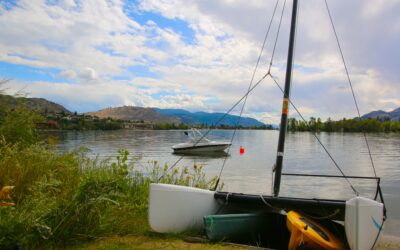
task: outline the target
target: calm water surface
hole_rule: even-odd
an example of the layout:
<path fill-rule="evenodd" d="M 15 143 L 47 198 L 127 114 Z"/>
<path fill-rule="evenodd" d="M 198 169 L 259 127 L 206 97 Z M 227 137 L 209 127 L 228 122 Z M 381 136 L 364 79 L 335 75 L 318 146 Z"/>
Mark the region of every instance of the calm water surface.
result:
<path fill-rule="evenodd" d="M 63 151 L 77 148 L 83 146 L 89 148 L 93 156 L 97 155 L 102 158 L 116 156 L 118 149 L 127 149 L 138 167 L 150 166 L 150 162 L 156 160 L 162 165 L 167 164 L 172 166 L 181 156 L 172 154 L 171 146 L 187 139 L 182 131 L 157 131 L 119 130 L 117 131 L 74 131 L 64 132 L 59 135 L 60 139 L 59 150 Z M 225 183 L 224 191 L 264 194 L 271 194 L 272 168 L 275 162 L 278 136 L 278 131 L 250 130 L 242 130 L 237 133 L 229 154 L 221 179 Z M 367 134 L 377 175 L 382 178 L 381 183 L 388 212 L 389 219 L 385 226 L 385 233 L 400 236 L 398 229 L 400 225 L 400 134 Z M 311 133 L 298 133 L 288 133 L 285 148 L 283 173 L 305 173 L 341 175 L 338 170 Z M 319 137 L 346 175 L 375 176 L 363 135 L 356 133 L 319 133 Z M 355 195 L 345 179 L 328 178 L 294 177 L 282 176 L 280 196 L 285 196 L 315 198 L 346 199 Z M 221 156 L 208 157 L 204 156 L 186 156 L 179 162 L 177 166 L 191 166 L 195 163 L 202 165 L 206 174 L 211 177 L 219 174 L 225 157 Z M 375 190 L 375 181 L 349 179 L 360 194 L 369 197 L 373 197 Z M 211 132 L 209 139 L 229 141 L 233 131 L 225 130 L 216 130 Z M 245 154 L 239 155 L 240 146 L 245 147 Z"/>

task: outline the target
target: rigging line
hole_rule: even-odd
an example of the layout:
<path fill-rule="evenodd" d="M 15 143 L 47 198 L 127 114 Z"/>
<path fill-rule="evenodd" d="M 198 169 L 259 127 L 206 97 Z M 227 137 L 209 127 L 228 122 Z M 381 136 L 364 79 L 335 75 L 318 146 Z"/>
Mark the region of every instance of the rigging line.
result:
<path fill-rule="evenodd" d="M 235 107 L 242 102 L 242 100 L 254 90 L 270 73 L 267 73 L 259 79 L 251 88 L 251 89 L 246 92 L 228 111 L 215 123 L 218 124 L 235 108 Z M 196 145 L 204 138 L 208 135 L 211 130 L 207 130 L 206 133 L 204 133 L 200 139 L 198 139 L 194 145 Z M 168 171 L 174 167 L 182 160 L 184 156 L 182 155 L 172 166 L 167 169 L 167 171 Z M 162 175 L 158 178 L 158 182 L 161 180 L 164 175 Z"/>
<path fill-rule="evenodd" d="M 270 20 L 267 31 L 264 37 L 264 39 L 258 58 L 254 69 L 252 75 L 249 85 L 247 92 L 251 89 L 254 79 L 256 73 L 263 53 L 264 49 L 272 24 L 277 8 L 278 4 L 280 0 L 277 0 L 274 9 L 273 14 Z M 238 128 L 247 100 L 247 96 L 246 96 L 242 105 L 239 117 L 236 123 L 235 129 L 232 135 L 230 143 L 232 143 L 231 144 L 228 148 L 226 157 L 224 159 L 219 175 L 214 188 L 213 190 L 216 190 L 218 186 L 221 176 L 227 160 L 231 147 L 232 144 Z"/>
<path fill-rule="evenodd" d="M 269 65 L 268 72 L 270 72 L 272 66 L 274 55 L 275 55 L 276 47 L 279 36 L 280 29 L 283 17 L 284 11 L 286 4 L 286 0 L 285 0 L 283 6 L 280 19 L 277 32 L 274 44 L 273 51 Z"/>
<path fill-rule="evenodd" d="M 336 209 L 334 212 L 328 215 L 324 216 L 314 216 L 310 214 L 306 213 L 303 211 L 300 213 L 307 215 L 307 217 L 309 217 L 316 220 L 321 220 L 330 219 L 334 217 L 335 216 L 340 213 L 340 209 Z M 322 209 L 325 213 L 327 211 L 322 207 Z"/>
<path fill-rule="evenodd" d="M 350 87 L 354 102 L 357 110 L 358 116 L 360 119 L 361 117 L 357 101 L 353 87 L 349 74 L 348 70 L 339 40 L 333 21 L 331 13 L 328 5 L 327 0 L 325 0 L 325 3 L 329 17 L 333 31 L 335 36 L 339 51 L 340 51 L 341 57 L 345 70 Z M 376 171 L 369 144 L 366 134 L 365 130 L 363 133 L 368 151 L 371 163 L 374 173 L 375 177 L 377 177 Z"/>
<path fill-rule="evenodd" d="M 334 227 L 332 228 L 336 231 L 336 235 L 340 236 L 345 237 L 345 232 L 341 231 L 335 226 L 335 221 L 334 223 L 333 219 L 328 218 L 329 224 Z M 322 206 L 320 202 L 318 200 L 318 205 L 324 213 L 324 214 L 326 213 L 326 209 Z M 335 210 L 340 212 L 340 209 Z"/>
<path fill-rule="evenodd" d="M 324 150 L 332 161 L 336 167 L 340 172 L 348 183 L 353 191 L 358 197 L 358 193 L 354 186 L 352 185 L 350 181 L 339 166 L 338 164 L 319 138 L 316 134 L 317 133 L 313 132 L 314 137 L 315 137 Z M 297 108 L 292 101 L 290 97 L 287 97 L 289 102 L 295 110 L 300 117 L 305 123 L 308 128 L 307 122 L 300 112 Z M 275 78 L 275 77 L 270 74 L 269 74 L 271 78 L 275 83 L 281 91 L 283 94 L 284 92 L 284 91 L 279 84 Z"/>

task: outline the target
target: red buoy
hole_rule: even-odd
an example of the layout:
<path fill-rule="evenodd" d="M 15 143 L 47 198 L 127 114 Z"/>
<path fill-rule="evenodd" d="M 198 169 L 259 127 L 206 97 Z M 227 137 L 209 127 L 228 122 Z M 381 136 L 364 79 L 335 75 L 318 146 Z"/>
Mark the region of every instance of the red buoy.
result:
<path fill-rule="evenodd" d="M 239 152 L 240 150 L 240 154 L 243 155 L 245 152 L 244 146 L 243 148 L 241 145 Z"/>

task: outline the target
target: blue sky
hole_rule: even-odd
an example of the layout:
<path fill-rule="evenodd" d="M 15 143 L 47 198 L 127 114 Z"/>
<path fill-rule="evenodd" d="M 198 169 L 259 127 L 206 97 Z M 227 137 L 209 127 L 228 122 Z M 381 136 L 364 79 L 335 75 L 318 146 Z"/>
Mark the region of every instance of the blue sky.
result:
<path fill-rule="evenodd" d="M 21 1 L 0 1 L 0 24 L 2 28 L 0 39 L 0 79 L 12 79 L 4 87 L 10 95 L 21 90 L 29 97 L 41 97 L 60 103 L 72 111 L 86 112 L 104 108 L 126 105 L 166 108 L 179 108 L 195 111 L 224 112 L 244 94 L 248 87 L 266 29 L 267 20 L 271 17 L 275 1 L 239 0 L 202 1 L 180 0 L 169 1 L 153 0 L 122 1 L 72 0 L 59 1 L 21 0 Z M 362 114 L 376 109 L 391 110 L 400 106 L 400 78 L 398 73 L 400 53 L 398 46 L 400 39 L 400 2 L 394 0 L 358 1 L 328 1 L 360 106 Z M 315 116 L 326 118 L 354 117 L 356 113 L 323 0 L 300 1 L 292 98 L 306 117 Z M 271 81 L 265 80 L 250 96 L 244 114 L 270 123 L 277 123 L 281 107 L 281 93 Z M 283 85 L 286 56 L 289 18 L 291 5 L 289 0 L 285 10 L 272 72 Z M 278 20 L 275 18 L 256 78 L 267 72 Z M 281 0 L 278 6 L 279 14 L 283 4 Z"/>

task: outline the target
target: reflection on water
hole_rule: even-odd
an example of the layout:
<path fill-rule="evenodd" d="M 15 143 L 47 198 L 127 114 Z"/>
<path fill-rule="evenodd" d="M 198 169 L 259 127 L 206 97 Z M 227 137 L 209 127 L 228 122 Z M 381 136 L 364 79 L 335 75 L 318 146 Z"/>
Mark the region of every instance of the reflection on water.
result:
<path fill-rule="evenodd" d="M 186 141 L 187 138 L 182 131 L 148 131 L 120 130 L 118 131 L 88 131 L 78 132 L 74 131 L 64 132 L 59 135 L 60 139 L 59 150 L 68 150 L 83 146 L 89 148 L 93 156 L 98 155 L 102 158 L 116 156 L 118 149 L 125 149 L 129 151 L 131 157 L 136 159 L 138 165 L 147 165 L 155 160 L 161 164 L 173 165 L 181 156 L 172 153 L 171 147 L 175 144 Z M 271 194 L 272 168 L 275 162 L 278 135 L 278 131 L 239 130 L 237 133 L 229 154 L 222 176 L 225 191 Z M 381 182 L 388 211 L 389 222 L 386 226 L 386 230 L 393 234 L 400 235 L 397 231 L 389 229 L 400 224 L 400 134 L 369 134 L 368 138 L 377 174 L 382 178 Z M 311 133 L 289 133 L 286 140 L 283 172 L 290 173 L 298 173 L 340 175 L 340 173 Z M 346 175 L 367 176 L 375 176 L 362 134 L 320 133 L 319 137 Z M 322 178 L 282 176 L 281 196 L 316 198 L 346 199 L 354 195 L 347 181 L 341 178 Z M 208 176 L 214 176 L 219 174 L 226 155 L 209 156 L 203 155 L 189 155 L 182 158 L 177 166 L 189 166 L 200 163 Z M 371 180 L 348 179 L 361 195 L 371 197 L 375 195 L 376 182 Z M 209 139 L 229 141 L 233 131 L 225 130 L 216 130 L 211 132 Z M 245 149 L 245 154 L 239 155 L 239 149 L 242 145 Z"/>

